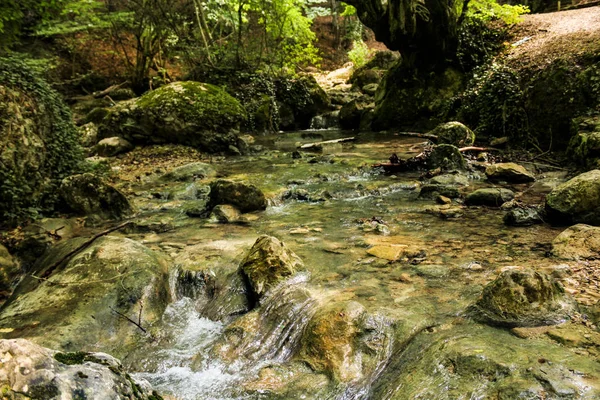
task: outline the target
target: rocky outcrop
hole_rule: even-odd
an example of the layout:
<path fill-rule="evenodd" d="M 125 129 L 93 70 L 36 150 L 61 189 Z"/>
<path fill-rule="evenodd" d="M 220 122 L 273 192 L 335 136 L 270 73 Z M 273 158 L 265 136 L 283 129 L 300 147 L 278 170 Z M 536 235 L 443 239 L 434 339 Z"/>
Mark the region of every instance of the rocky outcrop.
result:
<path fill-rule="evenodd" d="M 465 204 L 472 206 L 482 205 L 484 206 L 499 207 L 506 202 L 514 199 L 514 193 L 508 189 L 500 188 L 486 188 L 484 189 L 479 189 L 471 193 L 467 196 L 465 200 Z"/>
<path fill-rule="evenodd" d="M 230 146 L 236 146 L 238 137 L 230 131 L 238 128 L 241 123 L 246 120 L 246 113 L 237 100 L 218 87 L 208 84 L 196 82 L 175 82 L 145 94 L 139 98 L 122 102 L 110 109 L 110 113 L 101 121 L 98 134 L 100 139 L 116 136 L 120 136 L 133 143 L 177 143 L 192 146 L 208 152 L 230 152 Z"/>
<path fill-rule="evenodd" d="M 246 255 L 240 266 L 240 271 L 247 281 L 253 294 L 257 300 L 263 297 L 269 290 L 280 282 L 292 276 L 301 271 L 305 270 L 302 260 L 283 243 L 276 238 L 264 235 L 259 237 L 253 246 Z"/>
<path fill-rule="evenodd" d="M 430 132 L 438 137 L 438 143 L 443 144 L 449 144 L 460 147 L 469 146 L 473 144 L 475 140 L 475 133 L 462 123 L 455 121 L 441 124 Z"/>
<path fill-rule="evenodd" d="M 361 122 L 366 114 L 374 108 L 374 105 L 371 100 L 363 96 L 363 97 L 353 100 L 342 106 L 339 115 L 340 126 L 344 129 L 361 129 Z"/>
<path fill-rule="evenodd" d="M 593 170 L 588 172 L 581 174 L 553 189 L 546 197 L 546 211 L 551 222 L 559 224 L 584 223 L 595 225 L 600 225 L 600 170 Z"/>
<path fill-rule="evenodd" d="M 486 168 L 485 172 L 488 180 L 495 182 L 502 181 L 510 183 L 526 183 L 535 181 L 535 177 L 522 166 L 515 163 L 497 163 Z"/>
<path fill-rule="evenodd" d="M 78 141 L 78 135 L 69 111 L 59 94 L 22 62 L 10 59 L 0 58 L 0 220 L 6 223 L 17 223 L 24 219 L 35 216 L 40 212 L 53 211 L 56 199 L 56 190 L 62 179 L 75 171 L 82 158 L 82 154 Z"/>
<path fill-rule="evenodd" d="M 250 185 L 239 182 L 235 182 L 221 179 L 210 183 L 211 190 L 210 195 L 210 204 L 213 206 L 221 204 L 230 204 L 235 206 L 243 213 L 266 209 L 267 203 L 264 193 L 254 185 Z"/>
<path fill-rule="evenodd" d="M 98 177 L 90 173 L 70 176 L 63 181 L 59 190 L 60 195 L 67 209 L 84 216 L 96 216 L 103 219 L 121 219 L 131 215 L 134 210 L 124 194 L 117 189 L 105 183 Z"/>
<path fill-rule="evenodd" d="M 596 227 L 583 224 L 578 224 L 568 228 L 557 236 L 552 243 L 552 254 L 559 258 L 569 260 L 591 260 L 600 259 L 600 227 Z"/>
<path fill-rule="evenodd" d="M 308 129 L 313 118 L 317 115 L 328 111 L 330 104 L 330 100 L 328 96 L 312 75 L 305 75 L 293 80 L 283 79 L 278 83 L 276 97 L 279 104 L 279 109 L 280 129 L 285 130 Z"/>
<path fill-rule="evenodd" d="M 83 352 L 63 353 L 42 347 L 24 339 L 15 339 L 11 340 L 0 340 L 0 388 L 3 398 L 16 400 L 35 399 L 118 399 L 161 400 L 161 396 L 153 390 L 148 382 L 132 378 L 124 369 L 119 360 L 105 353 L 87 353 Z"/>
<path fill-rule="evenodd" d="M 574 310 L 574 303 L 565 295 L 564 290 L 560 284 L 544 273 L 525 268 L 517 268 L 504 271 L 492 282 L 485 287 L 479 300 L 470 308 L 474 317 L 490 324 L 511 327 L 519 327 L 553 325 L 565 321 Z"/>
<path fill-rule="evenodd" d="M 120 237 L 106 236 L 98 239 L 61 263 L 56 264 L 85 242 L 87 238 L 77 238 L 62 242 L 47 252 L 31 270 L 31 275 L 23 279 L 0 312 L 0 326 L 11 328 L 0 333 L 0 338 L 28 338 L 43 346 L 67 351 L 92 350 L 99 348 L 121 357 L 136 346 L 137 338 L 144 334 L 143 330 L 124 318 L 120 314 L 140 323 L 145 330 L 153 323 L 159 320 L 170 298 L 168 282 L 168 264 L 161 255 L 132 240 Z"/>

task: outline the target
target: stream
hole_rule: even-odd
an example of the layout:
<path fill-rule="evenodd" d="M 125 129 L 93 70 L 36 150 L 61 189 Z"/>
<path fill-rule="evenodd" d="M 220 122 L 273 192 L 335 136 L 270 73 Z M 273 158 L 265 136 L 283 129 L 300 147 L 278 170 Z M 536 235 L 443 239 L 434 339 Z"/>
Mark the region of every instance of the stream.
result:
<path fill-rule="evenodd" d="M 126 236 L 169 254 L 177 268 L 216 277 L 235 271 L 243 257 L 259 235 L 271 235 L 281 240 L 303 260 L 308 272 L 284 283 L 261 304 L 251 337 L 235 337 L 230 325 L 244 328 L 249 319 L 235 314 L 216 321 L 203 314 L 209 299 L 206 286 L 193 290 L 178 288 L 176 272 L 172 272 L 174 302 L 169 305 L 158 328 L 162 338 L 123 361 L 161 392 L 179 400 L 272 398 L 361 399 L 598 398 L 600 367 L 591 352 L 568 349 L 544 336 L 521 340 L 504 329 L 474 323 L 464 312 L 478 298 L 482 290 L 504 267 L 525 266 L 551 271 L 559 263 L 547 256 L 550 242 L 562 230 L 545 225 L 510 227 L 503 225 L 504 209 L 482 207 L 440 206 L 432 199 L 419 199 L 420 172 L 386 175 L 369 167 L 395 153 L 404 159 L 421 152 L 422 139 L 380 134 L 360 134 L 355 142 L 326 146 L 321 153 L 303 153 L 301 158 L 291 157 L 298 144 L 344 137 L 344 131 L 313 131 L 259 137 L 256 142 L 265 152 L 213 162 L 219 176 L 254 184 L 265 192 L 270 204 L 264 212 L 248 214 L 244 224 L 221 224 L 211 220 L 187 218 L 180 210 L 178 201 L 152 199 L 152 181 L 128 188 L 140 194 L 134 198 L 146 221 L 174 226 L 164 231 L 131 233 Z M 312 371 L 299 355 L 302 337 L 317 306 L 350 303 L 363 305 L 360 340 L 366 350 L 352 358 L 354 364 L 345 366 L 351 379 Z M 561 177 L 554 173 L 541 172 L 536 183 L 510 186 L 527 203 L 540 203 L 544 195 Z M 460 173 L 469 180 L 469 189 L 492 186 L 480 171 Z M 449 207 L 457 208 L 454 214 L 439 213 Z M 539 360 L 554 360 L 543 365 Z"/>

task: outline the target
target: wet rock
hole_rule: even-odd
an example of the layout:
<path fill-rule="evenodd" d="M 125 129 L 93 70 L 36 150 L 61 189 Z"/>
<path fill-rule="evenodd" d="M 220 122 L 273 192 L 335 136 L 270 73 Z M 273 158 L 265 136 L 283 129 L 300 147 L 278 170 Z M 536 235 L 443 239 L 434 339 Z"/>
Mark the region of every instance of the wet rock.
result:
<path fill-rule="evenodd" d="M 540 209 L 536 207 L 519 207 L 511 210 L 506 213 L 503 219 L 505 225 L 514 226 L 530 226 L 536 224 L 540 224 L 544 222 L 540 214 Z"/>
<path fill-rule="evenodd" d="M 561 224 L 584 223 L 595 225 L 600 225 L 600 170 L 594 170 L 581 174 L 566 182 L 558 186 L 549 193 L 546 198 L 546 211 L 549 218 L 553 223 Z"/>
<path fill-rule="evenodd" d="M 575 309 L 574 303 L 565 295 L 564 290 L 560 284 L 544 273 L 525 268 L 505 270 L 492 282 L 485 287 L 479 300 L 471 307 L 471 311 L 476 318 L 493 325 L 512 327 L 527 327 L 557 324 L 566 320 Z"/>
<path fill-rule="evenodd" d="M 196 200 L 186 201 L 182 208 L 182 212 L 188 216 L 194 218 L 204 218 L 209 215 L 210 207 L 209 201 L 205 199 Z"/>
<path fill-rule="evenodd" d="M 501 181 L 512 183 L 526 183 L 535 181 L 535 177 L 522 166 L 515 163 L 497 163 L 487 167 L 485 171 L 488 180 L 496 182 Z"/>
<path fill-rule="evenodd" d="M 438 143 L 443 144 L 448 144 L 460 147 L 471 146 L 475 140 L 475 133 L 462 123 L 455 121 L 441 124 L 431 131 L 430 133 L 438 136 Z"/>
<path fill-rule="evenodd" d="M 210 205 L 229 204 L 236 206 L 242 213 L 244 213 L 266 209 L 267 203 L 266 199 L 262 191 L 255 186 L 246 184 L 239 182 L 235 182 L 221 179 L 210 183 L 210 201 Z"/>
<path fill-rule="evenodd" d="M 587 260 L 600 259 L 600 227 L 596 227 L 583 224 L 578 224 L 568 228 L 557 236 L 552 243 L 552 254 L 556 257 L 568 260 Z"/>
<path fill-rule="evenodd" d="M 202 185 L 194 182 L 193 183 L 187 184 L 184 187 L 169 193 L 168 194 L 168 199 L 179 200 L 204 200 L 208 201 L 210 193 L 210 186 L 206 185 Z"/>
<path fill-rule="evenodd" d="M 374 107 L 372 100 L 365 97 L 361 97 L 361 98 L 353 100 L 342 107 L 339 114 L 339 118 L 340 126 L 344 129 L 358 129 L 361 123 L 361 120 L 366 112 Z"/>
<path fill-rule="evenodd" d="M 307 325 L 300 344 L 299 358 L 308 363 L 314 371 L 325 373 L 336 381 L 346 383 L 360 380 L 369 377 L 375 372 L 377 367 L 389 357 L 389 344 L 390 338 L 386 323 L 383 319 L 370 315 L 360 303 L 354 302 L 335 302 L 320 307 Z"/>
<path fill-rule="evenodd" d="M 134 144 L 161 143 L 177 143 L 192 146 L 211 153 L 229 151 L 229 147 L 237 145 L 237 137 L 232 131 L 238 128 L 247 118 L 245 111 L 238 101 L 217 86 L 198 82 L 188 81 L 184 82 L 175 82 L 146 93 L 138 98 L 122 102 L 111 108 L 109 113 L 101 122 L 98 133 L 100 139 L 116 136 L 122 137 Z"/>
<path fill-rule="evenodd" d="M 216 176 L 216 172 L 210 164 L 199 162 L 194 162 L 176 168 L 162 175 L 159 179 L 164 182 L 179 182 L 200 180 Z"/>
<path fill-rule="evenodd" d="M 311 197 L 309 192 L 305 189 L 299 188 L 294 188 L 283 193 L 282 198 L 282 199 L 287 200 L 309 201 Z"/>
<path fill-rule="evenodd" d="M 461 170 L 466 168 L 466 163 L 463 156 L 457 147 L 449 144 L 441 144 L 434 147 L 427 160 L 427 168 L 432 169 L 440 168 L 443 170 L 451 170 L 456 169 Z"/>
<path fill-rule="evenodd" d="M 19 275 L 20 269 L 17 263 L 8 251 L 4 246 L 0 244 L 0 298 L 4 297 L 10 293 L 12 286 L 15 280 Z"/>
<path fill-rule="evenodd" d="M 128 354 L 136 345 L 137 341 L 144 332 L 133 324 L 119 316 L 118 312 L 136 321 L 140 320 L 143 327 L 148 328 L 159 320 L 170 299 L 168 276 L 168 264 L 163 256 L 132 240 L 120 237 L 103 236 L 56 267 L 56 263 L 85 242 L 87 238 L 77 238 L 62 242 L 47 252 L 32 269 L 31 274 L 20 282 L 0 313 L 0 326 L 12 328 L 12 332 L 0 333 L 0 337 L 9 338 L 21 337 L 30 339 L 41 345 L 68 351 L 91 350 L 99 347 L 120 357 Z M 31 276 L 46 277 L 43 281 Z"/>
<path fill-rule="evenodd" d="M 111 157 L 128 152 L 134 149 L 134 147 L 131 143 L 124 139 L 119 137 L 112 137 L 110 138 L 103 139 L 96 144 L 93 150 L 93 154 L 103 157 Z"/>
<path fill-rule="evenodd" d="M 9 399 L 120 399 L 157 400 L 162 399 L 151 387 L 147 381 L 133 379 L 124 369 L 118 359 L 104 353 L 61 353 L 40 346 L 24 339 L 14 339 L 12 340 L 0 340 L 0 385 L 3 397 Z"/>
<path fill-rule="evenodd" d="M 500 188 L 488 188 L 484 189 L 479 189 L 471 193 L 467 196 L 464 203 L 470 206 L 485 205 L 483 206 L 500 207 L 504 203 L 509 201 L 514 198 L 514 193 L 508 189 Z"/>
<path fill-rule="evenodd" d="M 304 265 L 301 259 L 279 240 L 270 236 L 264 235 L 259 237 L 253 246 L 246 255 L 240 266 L 240 270 L 242 274 L 247 280 L 252 292 L 257 299 L 262 298 L 269 290 L 280 282 L 305 269 Z"/>
<path fill-rule="evenodd" d="M 467 186 L 470 184 L 469 178 L 463 174 L 459 173 L 453 174 L 444 174 L 433 177 L 430 181 L 431 184 L 442 185 Z"/>
<path fill-rule="evenodd" d="M 79 135 L 79 141 L 82 146 L 87 148 L 92 147 L 98 143 L 98 128 L 96 124 L 91 122 L 78 127 Z"/>
<path fill-rule="evenodd" d="M 441 195 L 440 195 L 436 198 L 436 202 L 439 204 L 445 205 L 446 204 L 451 204 L 453 200 L 445 196 Z"/>
<path fill-rule="evenodd" d="M 226 204 L 218 205 L 214 207 L 211 213 L 211 217 L 217 221 L 223 223 L 232 223 L 239 222 L 242 217 L 241 213 L 236 207 Z"/>
<path fill-rule="evenodd" d="M 214 274 L 208 273 L 203 274 L 209 279 L 206 279 L 206 284 L 211 294 L 209 300 L 201 307 L 200 314 L 212 320 L 218 321 L 225 320 L 244 314 L 250 311 L 254 305 L 249 298 L 250 296 L 243 276 L 237 272 L 226 273 L 222 271 L 218 271 Z"/>
<path fill-rule="evenodd" d="M 64 179 L 59 189 L 59 193 L 66 207 L 70 210 L 80 215 L 89 216 L 97 216 L 104 219 L 121 219 L 130 216 L 133 212 L 133 208 L 124 194 L 115 188 L 105 183 L 98 177 L 90 173 L 75 175 Z"/>
<path fill-rule="evenodd" d="M 439 195 L 452 199 L 461 197 L 458 187 L 452 185 L 440 184 L 426 184 L 421 186 L 419 198 L 432 199 L 436 199 Z"/>

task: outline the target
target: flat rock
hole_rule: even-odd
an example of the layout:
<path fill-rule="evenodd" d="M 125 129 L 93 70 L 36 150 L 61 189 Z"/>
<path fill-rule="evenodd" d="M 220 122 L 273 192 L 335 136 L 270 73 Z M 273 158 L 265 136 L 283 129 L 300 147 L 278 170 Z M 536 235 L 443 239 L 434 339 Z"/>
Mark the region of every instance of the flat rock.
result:
<path fill-rule="evenodd" d="M 552 243 L 552 254 L 559 258 L 567 260 L 591 260 L 600 258 L 600 227 L 596 227 L 583 224 L 577 224 L 566 229 L 555 238 Z"/>
<path fill-rule="evenodd" d="M 506 202 L 512 200 L 514 197 L 514 193 L 508 189 L 500 188 L 487 188 L 483 189 L 479 189 L 471 193 L 467 196 L 464 203 L 470 206 L 481 205 L 495 207 L 499 207 Z"/>
<path fill-rule="evenodd" d="M 495 182 L 502 181 L 510 183 L 526 183 L 535 181 L 534 175 L 528 171 L 522 166 L 515 163 L 497 163 L 487 167 L 485 171 L 488 180 Z"/>

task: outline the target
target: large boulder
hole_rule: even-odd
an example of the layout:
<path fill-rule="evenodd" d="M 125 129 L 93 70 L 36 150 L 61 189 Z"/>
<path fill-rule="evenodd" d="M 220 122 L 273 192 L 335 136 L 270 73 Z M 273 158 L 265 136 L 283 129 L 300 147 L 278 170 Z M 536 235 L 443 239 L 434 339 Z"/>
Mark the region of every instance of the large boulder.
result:
<path fill-rule="evenodd" d="M 475 140 L 475 133 L 462 123 L 455 121 L 439 124 L 437 127 L 430 132 L 438 137 L 438 143 L 443 144 L 449 144 L 463 147 L 472 145 Z"/>
<path fill-rule="evenodd" d="M 367 112 L 373 109 L 374 105 L 370 100 L 362 97 L 343 105 L 339 113 L 339 118 L 340 126 L 344 129 L 359 129 L 361 125 L 361 121 Z"/>
<path fill-rule="evenodd" d="M 169 265 L 163 256 L 132 240 L 120 237 L 106 236 L 98 239 L 89 246 L 77 251 L 89 239 L 77 238 L 62 242 L 50 250 L 36 264 L 29 275 L 22 280 L 0 312 L 0 338 L 27 338 L 41 345 L 66 351 L 91 351 L 102 349 L 121 358 L 137 346 L 145 334 L 142 329 L 146 329 L 159 320 L 170 299 L 168 273 Z M 134 325 L 131 321 L 139 322 L 140 327 Z"/>
<path fill-rule="evenodd" d="M 573 161 L 586 169 L 600 168 L 600 116 L 577 119 L 578 133 L 570 139 L 567 149 L 567 156 Z"/>
<path fill-rule="evenodd" d="M 223 204 L 230 204 L 235 206 L 243 213 L 267 209 L 267 202 L 263 192 L 255 186 L 228 180 L 221 179 L 210 183 L 210 202 L 212 206 Z"/>
<path fill-rule="evenodd" d="M 485 188 L 483 189 L 479 189 L 471 193 L 466 197 L 465 202 L 466 205 L 473 206 L 483 205 L 484 206 L 499 207 L 506 202 L 514 199 L 514 193 L 508 189 L 500 188 Z"/>
<path fill-rule="evenodd" d="M 528 327 L 558 324 L 565 321 L 574 310 L 574 304 L 565 294 L 561 285 L 546 274 L 526 268 L 517 268 L 504 271 L 492 282 L 485 287 L 480 298 L 471 308 L 474 317 L 490 324 L 511 327 Z"/>
<path fill-rule="evenodd" d="M 112 157 L 124 153 L 128 152 L 134 149 L 134 146 L 128 141 L 120 137 L 112 137 L 103 139 L 94 146 L 93 153 L 99 156 L 104 157 Z"/>
<path fill-rule="evenodd" d="M 122 137 L 133 143 L 177 143 L 192 146 L 208 152 L 225 152 L 237 144 L 237 136 L 231 132 L 246 120 L 246 113 L 237 100 L 218 87 L 208 84 L 196 82 L 175 82 L 145 94 L 139 98 L 123 102 L 113 107 L 100 125 L 98 134 L 100 139 L 116 136 Z"/>
<path fill-rule="evenodd" d="M 253 246 L 246 255 L 240 266 L 241 273 L 247 281 L 253 294 L 257 300 L 261 298 L 272 288 L 282 281 L 305 269 L 304 265 L 301 259 L 283 243 L 276 238 L 264 235 L 259 237 Z"/>
<path fill-rule="evenodd" d="M 14 339 L 12 340 L 0 340 L 0 388 L 4 399 L 121 399 L 158 400 L 163 398 L 153 391 L 149 383 L 145 381 L 137 381 L 128 374 L 117 359 L 105 353 L 63 353 L 45 348 L 24 339 Z"/>
<path fill-rule="evenodd" d="M 56 200 L 56 189 L 62 179 L 74 171 L 83 157 L 78 141 L 78 133 L 72 121 L 71 114 L 59 95 L 44 81 L 22 62 L 10 59 L 0 58 L 0 220 L 6 223 L 16 223 L 27 218 L 34 217 L 41 211 L 52 211 Z"/>
<path fill-rule="evenodd" d="M 66 207 L 73 212 L 86 216 L 97 216 L 104 219 L 121 219 L 131 215 L 133 211 L 132 207 L 124 194 L 117 189 L 105 183 L 98 177 L 90 173 L 84 173 L 86 174 L 74 175 L 63 180 L 59 192 L 62 199 Z"/>
<path fill-rule="evenodd" d="M 546 197 L 546 210 L 549 218 L 553 222 L 561 224 L 584 223 L 595 225 L 600 225 L 600 170 L 594 170 L 581 174 L 553 189 Z"/>
<path fill-rule="evenodd" d="M 485 171 L 488 180 L 493 181 L 502 181 L 510 183 L 526 183 L 535 181 L 534 175 L 528 171 L 522 166 L 515 163 L 497 163 L 487 167 Z"/>
<path fill-rule="evenodd" d="M 317 115 L 328 111 L 330 104 L 330 99 L 312 75 L 305 75 L 293 80 L 283 78 L 277 82 L 276 89 L 276 96 L 279 106 L 280 128 L 284 130 L 301 129 L 308 129 L 311 124 L 311 120 Z"/>
<path fill-rule="evenodd" d="M 558 258 L 570 260 L 591 260 L 600 259 L 600 227 L 596 227 L 583 224 L 578 224 L 568 228 L 557 236 L 552 243 L 552 254 Z"/>

